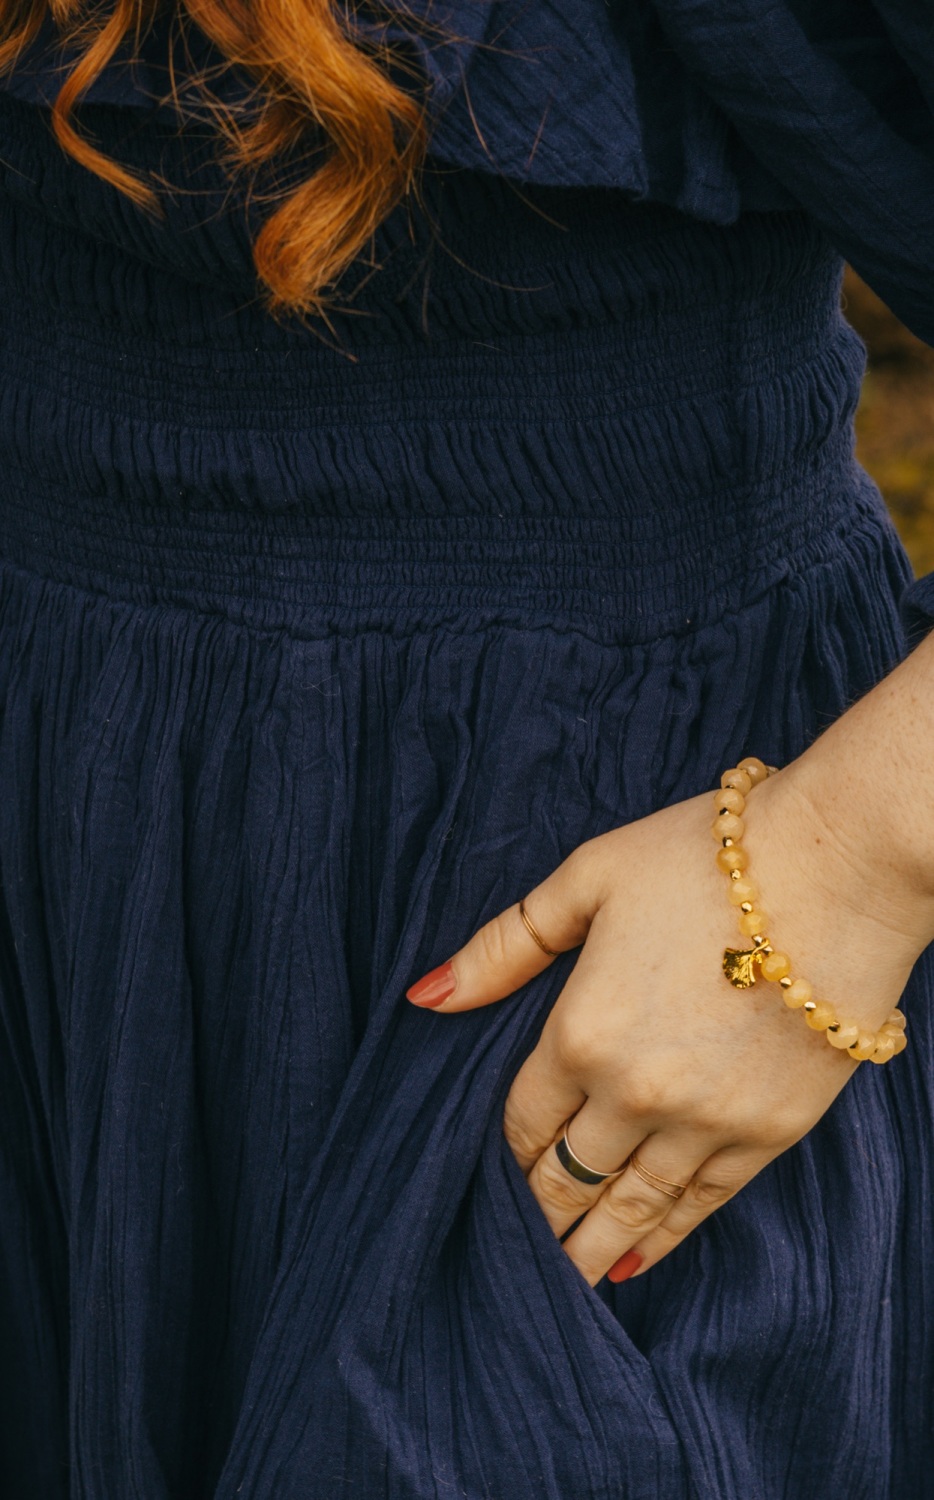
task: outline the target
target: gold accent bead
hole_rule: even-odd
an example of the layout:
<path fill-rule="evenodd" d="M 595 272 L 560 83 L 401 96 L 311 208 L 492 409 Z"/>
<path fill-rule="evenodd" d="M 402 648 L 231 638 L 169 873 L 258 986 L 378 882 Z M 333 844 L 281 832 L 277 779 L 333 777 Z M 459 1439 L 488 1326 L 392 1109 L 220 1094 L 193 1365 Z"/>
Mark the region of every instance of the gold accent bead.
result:
<path fill-rule="evenodd" d="M 736 843 L 731 846 L 724 847 L 719 850 L 716 856 L 716 863 L 719 869 L 731 875 L 735 873 L 739 874 L 747 868 L 748 862 L 748 856 L 744 848 Z"/>
<path fill-rule="evenodd" d="M 852 1024 L 845 1025 L 839 1024 L 834 1028 L 828 1027 L 826 1033 L 829 1044 L 839 1050 L 848 1049 L 858 1041 L 860 1033 L 858 1025 Z"/>
<path fill-rule="evenodd" d="M 747 756 L 738 762 L 737 768 L 744 772 L 755 785 L 765 779 L 769 773 L 768 767 L 758 758 L 753 756 Z"/>
<path fill-rule="evenodd" d="M 740 908 L 743 913 L 751 913 L 754 909 L 753 904 L 748 900 L 742 902 Z"/>
<path fill-rule="evenodd" d="M 857 1043 L 847 1049 L 854 1058 L 861 1061 L 870 1059 L 876 1047 L 876 1039 L 874 1034 L 869 1032 L 860 1032 Z"/>
<path fill-rule="evenodd" d="M 838 1019 L 831 1005 L 823 1001 L 809 1002 L 804 1006 L 806 1023 L 814 1030 L 823 1031 Z"/>
<path fill-rule="evenodd" d="M 790 973 L 791 965 L 790 960 L 787 955 L 779 951 L 775 951 L 765 957 L 762 961 L 760 968 L 763 978 L 769 981 L 776 982 Z"/>
<path fill-rule="evenodd" d="M 875 1048 L 868 1060 L 874 1063 L 880 1064 L 886 1062 L 894 1055 L 895 1049 L 895 1044 L 893 1038 L 886 1036 L 882 1036 L 877 1039 Z"/>
<path fill-rule="evenodd" d="M 790 975 L 784 975 L 779 981 L 781 989 L 786 990 L 790 988 L 794 982 L 794 981 Z"/>
<path fill-rule="evenodd" d="M 812 1000 L 812 987 L 809 981 L 803 978 L 798 978 L 784 991 L 783 998 L 786 1005 L 789 1009 L 799 1009 Z"/>
<path fill-rule="evenodd" d="M 716 817 L 711 826 L 711 833 L 716 840 L 720 841 L 728 837 L 734 840 L 741 839 L 745 831 L 745 825 L 741 818 L 732 813 L 727 813 Z"/>

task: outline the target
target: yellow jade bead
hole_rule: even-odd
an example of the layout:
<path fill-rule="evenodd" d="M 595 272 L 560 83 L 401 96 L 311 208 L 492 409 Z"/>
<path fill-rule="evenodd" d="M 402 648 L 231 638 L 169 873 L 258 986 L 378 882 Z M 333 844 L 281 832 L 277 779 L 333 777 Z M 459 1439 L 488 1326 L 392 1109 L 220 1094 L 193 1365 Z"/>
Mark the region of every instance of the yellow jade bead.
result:
<path fill-rule="evenodd" d="M 895 1054 L 895 1044 L 894 1039 L 888 1036 L 879 1036 L 874 1050 L 868 1060 L 874 1063 L 882 1063 L 887 1061 Z"/>
<path fill-rule="evenodd" d="M 845 1049 L 850 1047 L 858 1041 L 860 1033 L 858 1026 L 854 1024 L 846 1025 L 841 1024 L 836 1031 L 827 1030 L 826 1037 L 831 1046 L 838 1049 Z"/>
<path fill-rule="evenodd" d="M 876 1036 L 872 1033 L 860 1032 L 858 1042 L 848 1048 L 849 1054 L 858 1060 L 868 1060 L 872 1055 L 876 1046 Z"/>
<path fill-rule="evenodd" d="M 776 951 L 764 956 L 760 966 L 760 972 L 767 981 L 777 982 L 790 973 L 791 965 L 789 957 L 784 953 Z"/>
<path fill-rule="evenodd" d="M 786 1005 L 791 1009 L 797 1009 L 813 998 L 812 987 L 808 980 L 801 978 L 794 980 L 791 986 L 783 991 L 783 998 Z"/>
<path fill-rule="evenodd" d="M 751 755 L 723 773 L 719 790 L 714 792 L 717 815 L 710 829 L 718 845 L 717 866 L 730 877 L 728 899 L 738 910 L 738 926 L 746 938 L 759 939 L 768 947 L 767 929 L 770 918 L 755 906 L 760 894 L 752 881 L 744 875 L 749 858 L 739 842 L 746 831 L 742 817 L 749 792 L 775 770 Z M 805 979 L 791 979 L 791 959 L 783 952 L 767 951 L 757 959 L 762 979 L 780 984 L 784 1003 L 790 1009 L 802 1009 L 808 1028 L 824 1032 L 827 1040 L 836 1050 L 847 1051 L 854 1060 L 884 1063 L 907 1047 L 906 1019 L 900 1008 L 893 1009 L 877 1033 L 862 1031 L 857 1023 L 842 1023 L 830 1003 L 814 999 L 811 984 Z"/>
<path fill-rule="evenodd" d="M 718 792 L 715 797 L 715 802 L 718 812 L 730 812 L 738 816 L 742 814 L 746 804 L 745 797 L 739 792 L 732 788 L 726 788 Z"/>
<path fill-rule="evenodd" d="M 758 757 L 748 756 L 739 761 L 737 768 L 745 773 L 755 785 L 768 777 L 769 772 L 765 764 Z"/>
<path fill-rule="evenodd" d="M 717 817 L 711 827 L 712 836 L 719 841 L 726 837 L 739 840 L 745 831 L 745 825 L 741 818 L 732 813 L 727 813 Z"/>
<path fill-rule="evenodd" d="M 735 870 L 742 871 L 748 867 L 748 856 L 745 850 L 738 843 L 728 847 L 721 847 L 718 851 L 716 858 L 716 863 L 721 870 L 728 874 Z"/>
<path fill-rule="evenodd" d="M 814 1008 L 810 1009 L 805 1006 L 804 1015 L 808 1026 L 817 1031 L 824 1031 L 830 1025 L 838 1019 L 831 1005 L 825 1001 L 806 1002 Z"/>
<path fill-rule="evenodd" d="M 739 929 L 745 936 L 752 937 L 766 932 L 768 921 L 767 917 L 762 911 L 754 910 L 748 913 L 741 913 L 739 920 Z"/>
<path fill-rule="evenodd" d="M 721 788 L 733 788 L 745 797 L 750 791 L 753 784 L 752 779 L 745 771 L 734 768 L 723 773 L 721 777 Z"/>
<path fill-rule="evenodd" d="M 732 904 L 738 906 L 747 901 L 753 903 L 758 899 L 758 890 L 750 880 L 741 876 L 738 880 L 730 880 L 727 895 L 728 901 Z"/>

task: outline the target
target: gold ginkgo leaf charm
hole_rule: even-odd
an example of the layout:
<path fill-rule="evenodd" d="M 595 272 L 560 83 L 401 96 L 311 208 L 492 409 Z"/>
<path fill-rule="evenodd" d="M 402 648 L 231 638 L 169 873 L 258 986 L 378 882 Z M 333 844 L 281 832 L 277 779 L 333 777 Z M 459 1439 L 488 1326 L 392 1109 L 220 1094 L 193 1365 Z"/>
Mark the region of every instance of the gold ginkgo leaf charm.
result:
<path fill-rule="evenodd" d="M 736 987 L 747 988 L 756 983 L 755 965 L 769 949 L 764 943 L 749 950 L 738 950 L 727 948 L 723 955 L 723 969 L 730 982 Z"/>

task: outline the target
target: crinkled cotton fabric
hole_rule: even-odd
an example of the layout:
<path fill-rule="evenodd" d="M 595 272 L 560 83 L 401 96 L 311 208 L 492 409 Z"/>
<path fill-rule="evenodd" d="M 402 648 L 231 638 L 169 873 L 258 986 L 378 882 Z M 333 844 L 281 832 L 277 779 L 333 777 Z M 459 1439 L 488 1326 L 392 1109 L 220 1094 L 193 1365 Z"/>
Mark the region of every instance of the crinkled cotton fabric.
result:
<path fill-rule="evenodd" d="M 410 0 L 405 6 L 389 0 L 382 21 L 359 19 L 359 34 L 380 37 L 406 50 L 424 80 L 433 127 L 432 150 L 439 159 L 539 184 L 615 186 L 637 201 L 665 202 L 701 219 L 728 224 L 744 209 L 805 208 L 841 252 L 921 338 L 934 342 L 934 38 L 929 0 L 562 0 Z M 183 44 L 165 11 L 131 64 L 127 46 L 91 87 L 85 98 L 150 110 L 167 99 L 169 51 L 181 76 L 191 61 L 217 70 L 220 57 L 195 30 Z M 62 56 L 48 25 L 6 85 L 22 97 L 49 102 L 60 84 Z M 220 97 L 241 99 L 247 80 L 233 69 L 216 81 Z"/>
<path fill-rule="evenodd" d="M 81 110 L 100 147 L 176 186 L 156 221 L 62 155 L 48 127 L 55 68 L 40 50 L 0 95 L 0 1493 L 12 1500 L 752 1500 L 902 1500 L 925 1494 L 934 1457 L 934 969 L 927 949 L 905 989 L 911 1045 L 886 1068 L 861 1067 L 818 1124 L 643 1277 L 590 1289 L 552 1235 L 502 1135 L 503 1102 L 575 960 L 570 953 L 502 1004 L 451 1018 L 415 1010 L 403 991 L 589 837 L 705 790 L 744 752 L 783 765 L 895 665 L 934 620 L 932 577 L 916 580 L 876 487 L 854 458 L 853 419 L 867 352 L 840 312 L 842 256 L 851 241 L 879 287 L 924 336 L 930 328 L 931 40 L 920 7 L 837 8 L 659 0 L 653 7 L 526 8 L 520 25 L 546 43 L 536 69 L 484 47 L 502 7 L 452 10 L 466 40 L 431 57 L 440 109 L 421 213 L 401 204 L 378 231 L 375 261 L 347 277 L 354 304 L 325 327 L 265 315 L 251 267 L 248 206 L 226 190 L 207 141 L 157 105 L 159 33 L 135 69 L 115 62 Z M 496 157 L 479 159 L 459 122 L 465 86 Z M 847 119 L 864 149 L 859 164 L 842 147 Z M 850 201 L 867 161 L 879 174 Z"/>

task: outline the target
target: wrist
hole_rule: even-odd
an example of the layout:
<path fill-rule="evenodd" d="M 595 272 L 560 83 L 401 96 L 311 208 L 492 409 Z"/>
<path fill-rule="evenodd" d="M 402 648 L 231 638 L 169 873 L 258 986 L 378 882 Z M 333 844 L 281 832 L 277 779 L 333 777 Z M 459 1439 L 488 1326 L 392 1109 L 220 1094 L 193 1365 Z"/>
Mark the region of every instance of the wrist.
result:
<path fill-rule="evenodd" d="M 782 769 L 781 778 L 810 806 L 818 839 L 833 850 L 844 886 L 883 921 L 912 938 L 917 955 L 934 940 L 934 716 L 934 635 L 933 631 L 897 667 L 843 713 L 795 760 Z"/>
<path fill-rule="evenodd" d="M 913 817 L 911 799 L 902 795 L 909 777 L 884 777 L 882 770 L 866 772 L 860 765 L 858 737 L 847 727 L 834 734 L 829 730 L 802 755 L 780 771 L 784 789 L 782 800 L 796 803 L 807 831 L 800 853 L 834 880 L 839 899 L 908 944 L 915 959 L 934 939 L 934 863 L 923 831 Z M 892 778 L 902 783 L 897 796 L 878 795 Z"/>
<path fill-rule="evenodd" d="M 790 763 L 752 790 L 744 820 L 743 843 L 749 855 L 751 875 L 768 915 L 768 938 L 773 948 L 788 953 L 795 976 L 805 975 L 819 997 L 828 1001 L 844 1022 L 875 1030 L 883 1024 L 902 992 L 917 958 L 930 939 L 928 924 L 934 924 L 934 903 L 922 917 L 921 908 L 891 890 L 880 891 L 879 873 L 834 826 L 802 767 L 803 758 Z"/>

